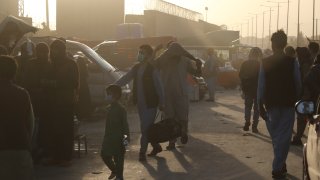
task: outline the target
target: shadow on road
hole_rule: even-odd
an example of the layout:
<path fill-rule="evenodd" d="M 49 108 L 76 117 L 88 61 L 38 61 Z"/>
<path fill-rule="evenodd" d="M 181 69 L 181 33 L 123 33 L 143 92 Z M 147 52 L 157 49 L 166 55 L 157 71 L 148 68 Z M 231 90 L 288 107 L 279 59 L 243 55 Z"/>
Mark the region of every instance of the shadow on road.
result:
<path fill-rule="evenodd" d="M 155 157 L 155 158 L 157 162 L 157 168 L 154 167 L 147 162 L 143 163 L 142 163 L 150 175 L 151 176 L 156 180 L 160 180 L 167 179 L 165 180 L 178 179 L 188 179 L 188 173 L 182 172 L 171 172 L 168 166 L 167 161 L 165 158 L 161 157 Z"/>
<path fill-rule="evenodd" d="M 234 105 L 228 104 L 217 102 L 217 104 L 225 107 L 234 111 L 236 111 L 242 113 L 244 112 L 244 109 L 238 106 Z"/>
<path fill-rule="evenodd" d="M 244 179 L 265 179 L 250 168 L 242 163 L 234 157 L 234 155 L 226 153 L 219 148 L 211 144 L 199 139 L 190 136 L 190 142 L 187 147 L 182 147 L 175 150 L 171 152 L 175 155 L 175 159 L 167 159 L 160 157 L 154 157 L 157 161 L 157 167 L 153 167 L 153 166 L 147 163 L 143 164 L 151 176 L 155 179 L 159 179 L 173 180 L 177 179 L 192 180 L 196 179 L 209 180 L 220 180 L 235 179 L 239 180 Z M 181 166 L 184 170 L 183 172 L 172 172 L 168 166 L 168 161 L 178 161 Z"/>
<path fill-rule="evenodd" d="M 247 135 L 261 140 L 267 143 L 272 144 L 271 138 L 265 135 L 259 133 L 259 134 L 258 134 L 251 133 Z M 303 147 L 291 146 L 290 149 L 290 151 L 288 151 L 302 158 L 303 157 L 302 148 Z"/>

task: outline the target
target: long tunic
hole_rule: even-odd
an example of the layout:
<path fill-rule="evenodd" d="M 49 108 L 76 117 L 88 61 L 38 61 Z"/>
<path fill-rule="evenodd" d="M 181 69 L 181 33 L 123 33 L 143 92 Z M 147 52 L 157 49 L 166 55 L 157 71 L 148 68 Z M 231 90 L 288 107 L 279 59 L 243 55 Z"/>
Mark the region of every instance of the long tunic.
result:
<path fill-rule="evenodd" d="M 52 157 L 59 160 L 70 160 L 72 157 L 74 139 L 74 127 L 73 123 L 75 99 L 76 93 L 79 86 L 79 74 L 77 64 L 73 60 L 66 57 L 60 64 L 52 64 L 52 70 L 49 74 L 51 76 L 49 80 L 52 80 L 53 84 L 48 93 L 48 102 L 49 106 L 48 111 L 50 115 L 47 122 L 52 128 L 48 132 L 51 140 L 48 148 Z"/>
<path fill-rule="evenodd" d="M 186 121 L 188 120 L 189 105 L 188 92 L 188 88 L 187 77 L 188 73 L 195 74 L 195 70 L 192 66 L 191 62 L 188 58 L 178 57 L 181 59 L 173 59 L 168 63 L 166 67 L 161 67 L 161 73 L 164 86 L 165 100 L 165 114 L 166 118 L 175 119 Z"/>
<path fill-rule="evenodd" d="M 47 98 L 46 94 L 45 89 L 41 82 L 48 77 L 48 73 L 50 66 L 49 60 L 33 59 L 29 61 L 28 61 L 26 65 L 26 73 L 24 77 L 23 78 L 23 83 L 30 94 L 34 111 L 37 118 L 42 115 L 46 113 L 47 112 L 43 112 L 48 108 L 46 107 L 47 103 Z"/>
<path fill-rule="evenodd" d="M 124 135 L 127 135 L 130 139 L 129 130 L 129 126 L 128 126 L 126 110 L 118 103 L 112 103 L 112 104 L 108 106 L 107 111 L 106 120 L 105 133 L 102 145 L 102 156 L 111 156 L 123 154 L 125 149 L 123 145 L 123 141 Z"/>

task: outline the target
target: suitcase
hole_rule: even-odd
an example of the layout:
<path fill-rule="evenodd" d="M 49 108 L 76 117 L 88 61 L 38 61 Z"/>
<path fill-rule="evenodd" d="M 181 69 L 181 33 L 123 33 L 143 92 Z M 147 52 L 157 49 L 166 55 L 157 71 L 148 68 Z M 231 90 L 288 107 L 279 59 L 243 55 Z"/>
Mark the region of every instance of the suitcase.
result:
<path fill-rule="evenodd" d="M 150 143 L 161 143 L 166 142 L 173 139 L 177 138 L 181 136 L 181 126 L 177 121 L 170 119 L 164 119 L 150 126 L 149 130 L 148 128 L 147 136 Z"/>

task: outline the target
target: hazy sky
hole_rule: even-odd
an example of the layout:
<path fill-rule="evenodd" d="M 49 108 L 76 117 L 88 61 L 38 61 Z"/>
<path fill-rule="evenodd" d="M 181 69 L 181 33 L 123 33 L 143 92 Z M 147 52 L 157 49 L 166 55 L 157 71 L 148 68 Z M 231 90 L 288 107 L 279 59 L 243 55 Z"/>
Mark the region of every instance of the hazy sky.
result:
<path fill-rule="evenodd" d="M 205 18 L 205 6 L 209 7 L 208 8 L 208 21 L 212 23 L 220 25 L 225 23 L 230 28 L 237 25 L 243 24 L 243 35 L 246 36 L 247 34 L 247 20 L 250 19 L 250 26 L 249 28 L 251 36 L 251 19 L 254 15 L 248 13 L 258 14 L 258 36 L 261 37 L 262 33 L 263 12 L 267 11 L 265 15 L 265 34 L 268 34 L 269 28 L 269 8 L 260 6 L 262 5 L 271 6 L 277 6 L 277 3 L 270 3 L 265 0 L 166 0 L 187 8 L 191 8 L 204 14 Z M 301 30 L 308 36 L 312 34 L 312 16 L 313 0 L 301 0 L 301 4 L 300 19 Z M 298 0 L 290 0 L 289 17 L 289 35 L 297 35 L 297 25 L 298 21 L 297 17 L 298 7 Z M 287 3 L 280 3 L 279 28 L 286 30 L 287 14 Z M 275 31 L 277 26 L 277 7 L 273 8 L 271 26 L 272 31 Z M 320 18 L 320 1 L 316 0 L 316 13 L 315 18 Z M 255 18 L 254 20 L 254 35 L 255 33 Z M 287 2 L 287 0 L 280 0 L 280 2 Z M 238 26 L 236 30 L 240 30 L 240 26 Z M 318 31 L 320 35 L 320 27 Z M 320 26 L 320 20 L 319 22 L 319 28 Z M 278 0 L 273 1 L 278 2 Z"/>
<path fill-rule="evenodd" d="M 247 34 L 247 23 L 250 18 L 250 26 L 249 28 L 251 36 L 251 17 L 256 17 L 248 13 L 258 14 L 258 36 L 261 37 L 262 33 L 262 15 L 263 11 L 266 11 L 265 16 L 265 35 L 268 35 L 269 21 L 269 8 L 260 6 L 262 5 L 273 6 L 277 6 L 277 3 L 271 3 L 266 0 L 165 0 L 171 2 L 189 9 L 202 13 L 205 21 L 205 7 L 208 6 L 208 22 L 220 25 L 225 24 L 230 28 L 228 29 L 240 30 L 240 24 L 243 24 L 242 32 L 245 37 Z M 312 7 L 313 0 L 301 0 L 301 16 L 300 20 L 301 26 L 301 30 L 305 34 L 309 36 L 312 34 Z M 45 0 L 25 0 L 26 8 L 26 12 L 29 16 L 36 17 L 35 22 L 43 22 L 45 13 L 44 4 Z M 297 20 L 298 0 L 290 0 L 289 31 L 289 35 L 297 35 Z M 287 3 L 281 3 L 280 5 L 279 28 L 286 30 L 287 10 Z M 127 0 L 128 7 L 127 8 L 127 12 L 137 11 L 141 11 L 143 2 L 149 0 Z M 274 7 L 272 14 L 272 22 L 271 27 L 272 31 L 276 31 L 277 21 L 277 7 Z M 320 18 L 320 1 L 316 0 L 316 18 Z M 55 0 L 49 0 L 51 9 L 55 9 L 54 4 Z M 254 35 L 255 33 L 255 18 L 254 20 Z M 287 2 L 287 0 L 279 0 L 282 2 Z M 51 17 L 54 18 L 55 14 L 51 14 Z M 319 22 L 319 28 L 320 26 L 320 20 Z M 319 35 L 320 33 L 320 27 L 319 29 Z"/>

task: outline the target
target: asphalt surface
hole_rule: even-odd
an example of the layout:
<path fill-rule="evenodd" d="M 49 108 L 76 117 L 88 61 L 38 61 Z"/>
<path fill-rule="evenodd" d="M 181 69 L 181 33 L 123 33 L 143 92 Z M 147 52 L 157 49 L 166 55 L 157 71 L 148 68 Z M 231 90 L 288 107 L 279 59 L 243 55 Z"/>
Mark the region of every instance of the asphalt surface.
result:
<path fill-rule="evenodd" d="M 128 118 L 131 134 L 131 144 L 126 154 L 124 176 L 126 180 L 207 180 L 250 180 L 271 179 L 271 170 L 273 154 L 271 141 L 268 133 L 266 129 L 265 122 L 261 119 L 258 128 L 261 133 L 255 134 L 250 132 L 246 133 L 241 130 L 244 123 L 243 112 L 244 108 L 243 101 L 240 97 L 240 93 L 234 89 L 230 91 L 219 91 L 217 94 L 217 103 L 210 103 L 205 101 L 190 103 L 189 143 L 183 146 L 179 145 L 176 151 L 164 151 L 154 158 L 148 158 L 146 163 L 140 163 L 138 160 L 139 144 L 139 119 L 134 107 L 128 108 Z M 86 122 L 82 122 L 80 131 L 88 136 L 88 154 L 86 155 L 82 151 L 81 158 L 75 157 L 72 166 L 67 168 L 55 167 L 36 166 L 37 179 L 60 180 L 104 180 L 109 176 L 110 172 L 103 163 L 99 155 L 102 139 L 104 132 L 105 121 L 103 116 L 97 116 L 92 121 Z M 289 175 L 289 179 L 301 179 L 302 175 L 302 147 L 291 146 L 287 162 L 287 166 Z M 167 143 L 161 144 L 164 150 Z"/>

